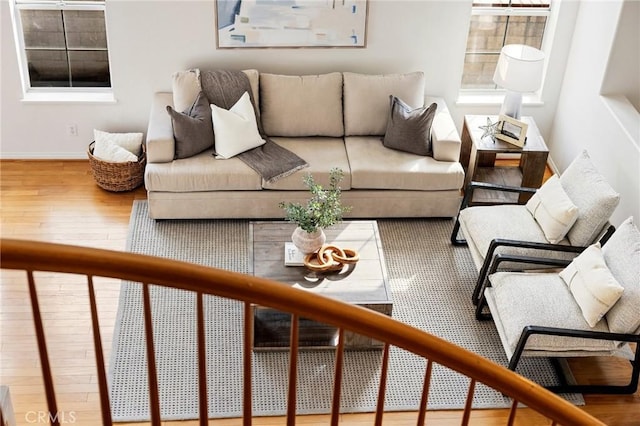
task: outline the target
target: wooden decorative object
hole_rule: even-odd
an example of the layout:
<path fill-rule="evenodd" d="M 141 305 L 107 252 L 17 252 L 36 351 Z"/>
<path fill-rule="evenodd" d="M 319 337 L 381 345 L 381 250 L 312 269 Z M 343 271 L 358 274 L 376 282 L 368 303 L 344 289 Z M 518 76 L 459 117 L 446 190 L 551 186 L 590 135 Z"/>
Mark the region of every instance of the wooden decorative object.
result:
<path fill-rule="evenodd" d="M 333 261 L 330 253 L 326 252 L 321 253 L 320 251 L 312 253 L 306 255 L 304 259 L 304 264 L 307 269 L 314 271 L 318 271 L 322 272 L 329 271 L 336 271 L 342 269 L 343 265 L 341 263 Z"/>
<path fill-rule="evenodd" d="M 345 264 L 351 264 L 356 263 L 359 259 L 359 255 L 354 249 L 343 249 L 334 245 L 324 245 L 316 252 L 307 254 L 304 259 L 304 266 L 313 271 L 338 271 L 342 269 Z"/>

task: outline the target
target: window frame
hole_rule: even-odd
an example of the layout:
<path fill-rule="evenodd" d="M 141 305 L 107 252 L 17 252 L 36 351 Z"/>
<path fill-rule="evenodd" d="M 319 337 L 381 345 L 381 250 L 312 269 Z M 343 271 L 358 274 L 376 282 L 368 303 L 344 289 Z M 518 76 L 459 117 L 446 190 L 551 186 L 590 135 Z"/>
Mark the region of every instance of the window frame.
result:
<path fill-rule="evenodd" d="M 18 64 L 23 94 L 23 101 L 40 102 L 115 102 L 113 90 L 111 51 L 109 44 L 108 27 L 107 23 L 106 4 L 105 0 L 88 1 L 74 0 L 9 0 Z M 110 87 L 32 87 L 28 69 L 27 52 L 25 44 L 24 33 L 20 14 L 20 10 L 47 10 L 72 11 L 76 10 L 85 11 L 102 11 L 104 15 L 107 40 L 107 46 L 106 50 L 109 63 L 109 69 Z"/>
<path fill-rule="evenodd" d="M 548 40 L 552 31 L 550 26 L 555 8 L 553 6 L 553 0 L 548 0 L 548 6 L 543 7 L 537 6 L 523 6 L 517 5 L 497 6 L 472 6 L 470 17 L 477 16 L 498 16 L 519 17 L 542 16 L 546 18 L 545 26 L 540 49 L 547 54 L 549 42 Z M 468 103 L 477 104 L 497 104 L 501 103 L 506 92 L 503 88 L 498 87 L 492 88 L 466 88 L 462 87 L 462 83 L 464 76 L 464 66 L 465 60 L 463 60 L 462 72 L 460 78 L 458 99 L 457 103 L 462 104 Z M 541 98 L 542 86 L 538 91 L 531 94 L 524 94 L 523 101 L 528 104 L 541 105 Z M 465 44 L 464 59 L 470 53 Z M 469 35 L 469 31 L 467 31 L 467 40 Z"/>

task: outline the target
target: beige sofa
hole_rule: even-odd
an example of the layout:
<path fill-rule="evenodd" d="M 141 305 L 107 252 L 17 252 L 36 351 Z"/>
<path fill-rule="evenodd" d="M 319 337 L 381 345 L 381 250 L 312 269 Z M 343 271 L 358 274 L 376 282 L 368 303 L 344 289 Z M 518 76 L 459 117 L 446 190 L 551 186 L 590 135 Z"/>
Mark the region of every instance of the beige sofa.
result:
<path fill-rule="evenodd" d="M 310 172 L 319 183 L 328 184 L 329 169 L 339 166 L 346 174 L 341 184 L 344 204 L 352 206 L 349 217 L 454 217 L 460 205 L 464 171 L 458 160 L 461 143 L 459 135 L 443 99 L 424 96 L 424 75 L 420 72 L 384 75 L 366 75 L 345 72 L 303 76 L 291 76 L 259 73 L 255 70 L 246 70 L 264 131 L 273 141 L 293 152 L 308 162 L 309 167 L 271 183 L 262 180 L 256 172 L 237 158 L 225 160 L 214 159 L 211 149 L 189 158 L 173 160 L 175 146 L 171 120 L 165 106 L 184 103 L 184 96 L 198 88 L 184 89 L 184 76 L 174 75 L 173 93 L 155 93 L 146 140 L 147 158 L 145 185 L 148 192 L 149 215 L 156 219 L 203 218 L 283 218 L 283 212 L 278 205 L 281 201 L 296 201 L 304 203 L 308 196 L 302 177 Z M 397 96 L 416 108 L 436 101 L 438 108 L 431 129 L 433 156 L 422 156 L 386 148 L 382 143 L 390 110 L 389 95 Z"/>

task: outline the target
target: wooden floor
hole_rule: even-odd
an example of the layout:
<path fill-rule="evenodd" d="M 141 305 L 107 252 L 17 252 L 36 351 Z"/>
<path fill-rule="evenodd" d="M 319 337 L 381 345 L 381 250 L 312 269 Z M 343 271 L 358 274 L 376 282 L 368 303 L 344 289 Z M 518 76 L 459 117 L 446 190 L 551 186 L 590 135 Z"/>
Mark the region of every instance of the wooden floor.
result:
<path fill-rule="evenodd" d="M 146 198 L 143 188 L 127 193 L 110 193 L 99 189 L 93 181 L 87 161 L 6 161 L 0 161 L 0 230 L 3 237 L 59 242 L 93 247 L 124 250 L 132 201 Z M 86 289 L 55 276 L 42 276 L 40 290 L 53 369 L 56 375 L 61 424 L 100 425 L 97 387 L 92 350 Z M 0 287 L 0 384 L 9 386 L 18 425 L 47 424 L 38 420 L 39 413 L 45 406 L 34 334 L 26 287 L 16 281 L 16 272 L 2 271 Z M 640 425 L 640 392 L 630 396 L 587 396 L 585 410 L 611 425 Z M 627 362 L 607 358 L 600 360 L 572 360 L 571 366 L 579 381 L 594 382 L 627 378 L 631 368 Z M 119 292 L 119 282 L 101 280 L 98 286 L 98 302 L 106 359 L 110 350 Z M 475 410 L 470 421 L 475 425 L 505 424 L 507 410 Z M 432 411 L 427 414 L 427 424 L 447 425 L 460 424 L 461 411 Z M 384 423 L 396 425 L 415 424 L 416 413 L 387 413 Z M 518 413 L 517 425 L 545 424 L 541 417 L 524 408 Z M 372 418 L 369 414 L 342 415 L 342 425 L 372 424 Z M 298 422 L 306 425 L 327 424 L 328 416 L 300 416 Z M 265 425 L 283 424 L 284 418 L 270 417 L 255 420 L 254 424 Z M 238 425 L 238 420 L 211 420 L 211 425 Z M 197 422 L 166 422 L 166 424 L 192 426 Z"/>

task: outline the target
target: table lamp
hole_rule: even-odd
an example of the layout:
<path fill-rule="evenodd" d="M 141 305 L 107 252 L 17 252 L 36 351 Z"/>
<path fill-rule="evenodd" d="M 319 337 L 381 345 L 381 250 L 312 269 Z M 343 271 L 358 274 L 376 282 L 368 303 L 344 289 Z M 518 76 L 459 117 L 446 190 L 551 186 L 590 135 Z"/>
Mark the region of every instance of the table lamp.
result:
<path fill-rule="evenodd" d="M 502 87 L 507 90 L 500 113 L 502 115 L 506 115 L 515 119 L 520 119 L 521 113 L 522 97 L 522 93 L 527 92 L 533 92 L 539 89 L 542 81 L 544 58 L 544 53 L 538 49 L 525 45 L 511 44 L 503 47 L 500 54 L 494 75 L 493 80 L 498 86 Z"/>

